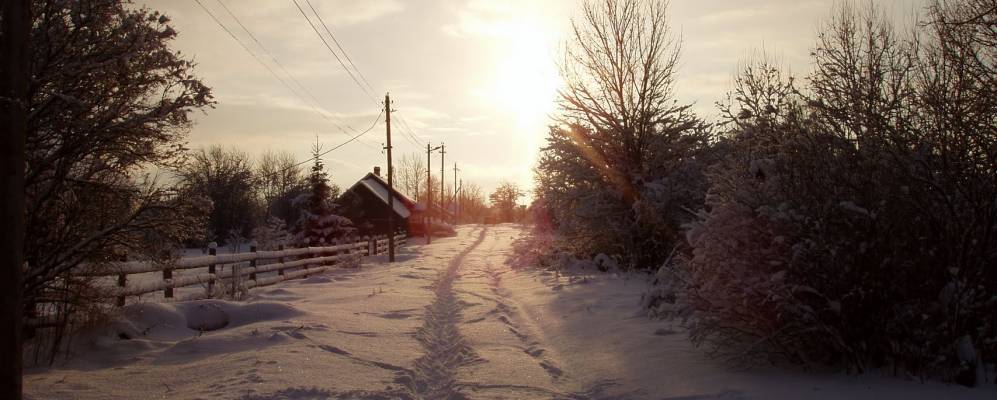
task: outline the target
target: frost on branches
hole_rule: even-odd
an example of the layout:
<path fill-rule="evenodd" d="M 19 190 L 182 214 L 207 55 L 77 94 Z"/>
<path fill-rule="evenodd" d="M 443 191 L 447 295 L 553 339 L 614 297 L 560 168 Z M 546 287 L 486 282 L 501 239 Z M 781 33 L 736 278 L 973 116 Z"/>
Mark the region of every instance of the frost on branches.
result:
<path fill-rule="evenodd" d="M 802 89 L 766 61 L 745 66 L 728 101 L 720 106 L 726 122 L 726 135 L 717 146 L 723 158 L 708 169 L 710 184 L 704 211 L 687 228 L 688 251 L 681 252 L 658 271 L 659 286 L 645 297 L 646 304 L 659 314 L 683 318 L 691 327 L 692 339 L 730 357 L 746 361 L 776 358 L 840 366 L 859 372 L 880 367 L 918 377 L 939 377 L 971 386 L 991 379 L 997 356 L 997 269 L 997 181 L 993 180 L 997 169 L 997 110 L 994 63 L 997 58 L 997 34 L 981 27 L 997 21 L 997 12 L 976 0 L 933 6 L 928 17 L 938 23 L 923 25 L 918 40 L 900 36 L 875 8 L 859 10 L 843 5 L 823 28 L 812 57 L 815 69 Z"/>
<path fill-rule="evenodd" d="M 287 245 L 292 243 L 293 236 L 288 231 L 283 219 L 275 216 L 268 216 L 266 221 L 255 229 L 252 236 L 259 246 L 259 250 L 277 250 L 282 245 Z"/>
<path fill-rule="evenodd" d="M 26 136 L 24 270 L 22 293 L 27 319 L 42 314 L 56 314 L 60 325 L 49 350 L 57 349 L 66 326 L 78 320 L 65 314 L 87 314 L 100 307 L 96 299 L 100 294 L 89 281 L 70 275 L 70 271 L 84 263 L 95 264 L 120 260 L 123 256 L 159 259 L 170 256 L 181 241 L 196 236 L 208 204 L 199 196 L 189 196 L 150 175 L 148 171 L 173 169 L 183 161 L 187 133 L 191 125 L 189 114 L 212 104 L 211 90 L 194 75 L 193 62 L 169 46 L 177 34 L 164 14 L 114 1 L 76 2 L 37 0 L 28 2 L 32 11 L 28 116 Z M 35 305 L 47 299 L 52 308 Z M 36 339 L 31 345 L 45 346 Z M 29 339 L 35 332 L 26 332 Z"/>
<path fill-rule="evenodd" d="M 665 3 L 658 1 L 622 0 L 606 2 L 585 2 L 583 18 L 574 23 L 574 33 L 563 68 L 566 85 L 559 98 L 560 114 L 556 125 L 552 126 L 535 170 L 537 209 L 546 210 L 549 215 L 538 218 L 551 227 L 584 258 L 603 253 L 620 257 L 627 268 L 654 268 L 681 239 L 680 225 L 694 216 L 689 211 L 701 206 L 706 181 L 701 172 L 708 147 L 708 126 L 685 106 L 673 99 L 672 92 L 680 45 L 669 33 Z"/>

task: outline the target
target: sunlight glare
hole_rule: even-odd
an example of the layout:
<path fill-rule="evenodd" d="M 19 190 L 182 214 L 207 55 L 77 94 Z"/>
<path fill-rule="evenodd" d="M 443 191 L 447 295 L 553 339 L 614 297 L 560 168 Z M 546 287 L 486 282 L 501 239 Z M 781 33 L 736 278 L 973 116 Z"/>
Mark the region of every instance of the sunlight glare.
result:
<path fill-rule="evenodd" d="M 521 26 L 509 39 L 508 47 L 502 60 L 496 67 L 496 73 L 490 96 L 498 105 L 515 116 L 519 128 L 526 130 L 541 128 L 545 125 L 550 114 L 554 111 L 557 90 L 562 82 L 554 61 L 554 51 L 550 34 L 534 27 Z"/>

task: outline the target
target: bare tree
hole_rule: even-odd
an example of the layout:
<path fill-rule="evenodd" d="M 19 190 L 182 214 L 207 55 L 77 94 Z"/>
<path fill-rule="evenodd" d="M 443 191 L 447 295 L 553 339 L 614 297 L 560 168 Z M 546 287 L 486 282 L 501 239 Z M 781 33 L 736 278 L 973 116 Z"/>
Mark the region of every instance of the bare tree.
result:
<path fill-rule="evenodd" d="M 396 170 L 396 178 L 399 183 L 399 189 L 408 196 L 414 199 L 420 199 L 425 196 L 426 178 L 428 172 L 423 157 L 418 153 L 411 153 L 403 155 Z"/>
<path fill-rule="evenodd" d="M 261 154 L 256 164 L 255 177 L 258 194 L 261 198 L 267 216 L 272 215 L 272 207 L 277 200 L 285 196 L 296 187 L 301 185 L 303 180 L 300 167 L 292 154 L 285 151 L 274 152 L 269 150 Z"/>
<path fill-rule="evenodd" d="M 514 218 L 514 212 L 518 204 L 518 199 L 525 194 L 516 184 L 504 180 L 489 196 L 490 201 L 494 209 L 498 210 L 500 218 L 503 222 L 511 222 Z"/>
<path fill-rule="evenodd" d="M 228 242 L 232 239 L 249 237 L 258 220 L 257 218 L 261 213 L 255 200 L 253 166 L 248 155 L 235 149 L 227 150 L 219 146 L 213 146 L 207 149 L 203 149 L 193 152 L 188 163 L 178 171 L 186 192 L 198 196 L 209 199 L 212 205 L 205 235 L 206 240 Z"/>
<path fill-rule="evenodd" d="M 459 209 L 459 217 L 461 222 L 470 223 L 482 223 L 487 215 L 489 210 L 482 188 L 477 184 L 470 182 L 464 182 L 458 197 Z"/>
<path fill-rule="evenodd" d="M 560 93 L 560 105 L 564 114 L 560 120 L 566 124 L 585 127 L 574 132 L 576 142 L 585 147 L 591 163 L 599 168 L 603 177 L 619 191 L 629 203 L 640 197 L 640 180 L 650 172 L 652 157 L 661 141 L 675 142 L 694 131 L 701 122 L 689 114 L 689 105 L 677 105 L 672 101 L 674 78 L 680 54 L 680 43 L 670 35 L 667 17 L 667 2 L 656 0 L 606 0 L 584 2 L 582 19 L 573 23 L 573 36 L 562 67 L 566 87 Z"/>

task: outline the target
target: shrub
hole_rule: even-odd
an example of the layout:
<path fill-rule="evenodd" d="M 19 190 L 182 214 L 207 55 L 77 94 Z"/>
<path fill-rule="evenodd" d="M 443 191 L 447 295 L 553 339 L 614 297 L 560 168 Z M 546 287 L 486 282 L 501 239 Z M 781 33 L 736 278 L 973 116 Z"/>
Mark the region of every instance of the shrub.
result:
<path fill-rule="evenodd" d="M 971 14 L 989 22 L 997 18 L 997 12 L 969 1 L 945 7 L 934 6 L 926 42 L 899 38 L 874 8 L 861 13 L 844 5 L 824 29 L 813 54 L 815 69 L 804 92 L 767 63 L 746 66 L 727 103 L 721 105 L 728 126 L 723 160 L 711 167 L 706 209 L 687 228 L 689 249 L 659 270 L 659 280 L 668 281 L 646 297 L 647 304 L 660 314 L 683 317 L 690 325 L 693 340 L 742 361 L 771 355 L 796 362 L 842 365 L 854 371 L 891 366 L 919 376 L 938 376 L 971 385 L 984 376 L 982 366 L 997 362 L 997 333 L 993 321 L 997 308 L 997 205 L 996 158 L 997 128 L 994 86 L 994 32 L 973 28 Z"/>

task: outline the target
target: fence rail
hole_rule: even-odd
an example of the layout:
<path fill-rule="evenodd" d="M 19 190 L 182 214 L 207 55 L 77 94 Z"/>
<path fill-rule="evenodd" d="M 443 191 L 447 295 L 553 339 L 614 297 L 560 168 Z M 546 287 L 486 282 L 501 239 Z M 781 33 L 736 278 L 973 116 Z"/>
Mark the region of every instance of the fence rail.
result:
<path fill-rule="evenodd" d="M 356 238 L 354 242 L 322 247 L 282 248 L 271 251 L 257 251 L 253 244 L 248 252 L 217 255 L 215 247 L 209 248 L 209 255 L 179 258 L 170 262 L 136 261 L 124 261 L 92 267 L 84 266 L 79 269 L 77 276 L 101 279 L 116 277 L 116 283 L 106 291 L 106 297 L 115 299 L 116 306 L 123 306 L 128 298 L 161 291 L 167 300 L 175 297 L 174 289 L 204 285 L 204 292 L 185 296 L 184 299 L 211 298 L 227 292 L 234 295 L 256 287 L 266 286 L 323 272 L 332 267 L 341 266 L 359 267 L 362 257 L 387 252 L 388 240 L 386 234 L 377 236 Z M 129 275 L 145 274 L 161 272 L 162 278 L 129 283 Z M 396 245 L 404 244 L 407 238 L 403 232 L 395 235 Z M 183 270 L 198 270 L 188 272 L 181 276 L 173 276 Z"/>

